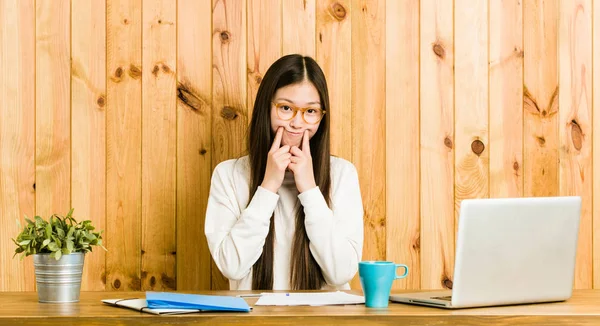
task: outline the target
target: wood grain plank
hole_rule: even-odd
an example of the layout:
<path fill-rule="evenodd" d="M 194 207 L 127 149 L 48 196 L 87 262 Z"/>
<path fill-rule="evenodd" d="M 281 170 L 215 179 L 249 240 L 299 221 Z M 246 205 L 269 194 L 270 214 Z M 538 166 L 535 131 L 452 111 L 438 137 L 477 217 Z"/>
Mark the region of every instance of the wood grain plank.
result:
<path fill-rule="evenodd" d="M 281 35 L 281 23 L 282 19 L 281 12 L 281 1 L 277 0 L 248 0 L 247 27 L 247 99 L 248 118 L 252 116 L 254 101 L 260 84 L 265 73 L 271 64 L 277 60 L 281 55 L 282 40 Z"/>
<path fill-rule="evenodd" d="M 107 290 L 141 290 L 141 193 L 141 150 L 142 146 L 141 129 L 142 118 L 141 113 L 142 98 L 141 67 L 142 58 L 141 43 L 142 31 L 141 0 L 107 0 L 107 135 L 107 216 L 106 243 L 108 251 L 106 256 Z"/>
<path fill-rule="evenodd" d="M 71 207 L 70 168 L 71 145 L 70 112 L 70 4 L 68 0 L 55 1 L 49 0 L 38 0 L 36 4 L 36 214 L 46 218 L 55 213 L 65 215 Z"/>
<path fill-rule="evenodd" d="M 489 108 L 490 124 L 489 129 L 490 153 L 489 179 L 490 187 L 490 197 L 521 197 L 523 193 L 523 99 L 523 10 L 522 1 L 518 0 L 508 1 L 490 1 L 489 31 Z"/>
<path fill-rule="evenodd" d="M 106 55 L 106 19 L 105 12 L 106 4 L 104 0 L 72 1 L 71 34 L 72 57 L 71 66 L 71 82 L 72 86 L 71 101 L 72 118 L 71 127 L 73 131 L 72 148 L 72 172 L 71 176 L 72 204 L 77 221 L 91 220 L 97 230 L 105 230 L 106 190 L 106 138 L 105 134 L 106 114 Z M 97 291 L 105 289 L 105 251 L 97 247 L 94 252 L 86 255 L 81 287 L 83 291 Z"/>
<path fill-rule="evenodd" d="M 558 169 L 558 75 L 558 56 L 557 51 L 558 29 L 558 0 L 535 0 L 524 2 L 524 17 L 523 22 L 524 52 L 523 129 L 523 164 L 524 196 L 554 196 L 559 194 Z"/>
<path fill-rule="evenodd" d="M 352 0 L 352 97 L 353 153 L 354 163 L 358 172 L 364 208 L 365 235 L 362 260 L 384 260 L 386 255 L 386 173 L 385 132 L 386 128 L 385 91 L 385 20 L 385 1 L 369 0 Z M 354 288 L 361 288 L 356 279 L 350 284 Z"/>
<path fill-rule="evenodd" d="M 592 4 L 591 0 L 560 1 L 559 32 L 559 108 L 559 150 L 560 164 L 559 168 L 560 184 L 560 195 L 576 195 L 582 197 L 581 218 L 579 232 L 575 276 L 575 288 L 587 289 L 592 287 L 592 159 L 592 82 L 591 78 L 592 66 Z"/>
<path fill-rule="evenodd" d="M 210 177 L 212 168 L 211 129 L 212 74 L 211 21 L 211 5 L 210 1 L 178 0 L 177 55 L 177 78 L 178 82 L 177 121 L 177 290 L 209 290 L 211 285 L 211 257 L 204 231 L 204 223 L 210 184 Z"/>
<path fill-rule="evenodd" d="M 352 100 L 351 91 L 352 87 L 351 68 L 352 64 L 351 31 L 352 17 L 350 0 L 329 0 L 317 2 L 317 28 L 318 40 L 316 50 L 316 60 L 323 70 L 327 80 L 330 99 L 330 114 L 331 154 L 352 161 L 352 146 L 353 142 L 352 121 Z"/>
<path fill-rule="evenodd" d="M 213 66 L 212 82 L 213 88 L 212 148 L 213 152 L 212 163 L 213 168 L 222 161 L 243 155 L 246 148 L 245 136 L 249 121 L 247 108 L 246 59 L 246 0 L 229 2 L 222 0 L 213 0 L 212 24 Z M 229 289 L 229 284 L 212 261 L 212 289 Z"/>
<path fill-rule="evenodd" d="M 143 290 L 176 290 L 176 285 L 176 179 L 176 123 L 177 119 L 176 106 L 176 31 L 177 9 L 172 0 L 143 1 L 142 42 L 142 127 L 142 244 L 141 278 Z"/>
<path fill-rule="evenodd" d="M 592 86 L 593 92 L 592 96 L 593 102 L 593 131 L 593 150 L 593 182 L 593 199 L 592 203 L 593 211 L 592 228 L 593 236 L 593 264 L 592 268 L 593 272 L 593 288 L 596 289 L 600 288 L 600 205 L 595 203 L 600 203 L 600 4 L 593 6 L 593 30 L 592 34 L 594 38 L 592 42 L 594 47 L 592 48 L 593 58 Z"/>
<path fill-rule="evenodd" d="M 461 201 L 470 198 L 489 198 L 489 155 L 488 68 L 488 4 L 482 1 L 458 0 L 455 3 L 455 121 L 455 216 L 458 221 Z"/>
<path fill-rule="evenodd" d="M 420 166 L 419 85 L 419 2 L 399 1 L 386 1 L 386 124 L 395 127 L 386 129 L 386 240 L 386 260 L 408 265 L 410 274 L 407 278 L 394 282 L 393 289 L 420 289 L 420 254 L 419 249 L 420 227 Z"/>
<path fill-rule="evenodd" d="M 442 0 L 421 0 L 420 5 L 420 155 L 420 184 L 421 190 L 420 194 L 421 228 L 420 237 L 416 242 L 421 255 L 421 276 L 420 287 L 424 289 L 438 289 L 451 287 L 453 277 L 454 255 L 454 105 L 454 56 L 452 3 Z"/>
<path fill-rule="evenodd" d="M 12 241 L 21 230 L 16 223 L 17 219 L 23 227 L 25 215 L 33 218 L 35 206 L 35 32 L 35 0 L 0 0 L 0 118 L 0 157 L 2 161 L 0 168 L 0 243 L 4 244 L 0 247 L 0 291 L 33 291 L 35 287 L 33 260 L 30 256 L 22 261 L 17 257 L 13 258 L 15 247 Z"/>
<path fill-rule="evenodd" d="M 318 0 L 287 0 L 282 2 L 282 12 L 281 16 L 283 40 L 282 49 L 283 54 L 289 54 L 296 53 L 315 58 L 316 52 L 316 1 Z"/>

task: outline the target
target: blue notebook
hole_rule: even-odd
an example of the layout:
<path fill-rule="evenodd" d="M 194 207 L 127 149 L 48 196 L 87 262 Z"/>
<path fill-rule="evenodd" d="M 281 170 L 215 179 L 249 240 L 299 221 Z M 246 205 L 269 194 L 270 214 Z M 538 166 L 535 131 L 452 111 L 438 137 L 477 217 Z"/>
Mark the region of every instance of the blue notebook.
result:
<path fill-rule="evenodd" d="M 250 307 L 243 298 L 228 296 L 205 295 L 176 293 L 168 292 L 154 292 L 148 291 L 146 294 L 146 300 L 149 308 L 176 309 L 197 309 L 205 311 L 224 311 L 247 312 L 251 311 Z"/>

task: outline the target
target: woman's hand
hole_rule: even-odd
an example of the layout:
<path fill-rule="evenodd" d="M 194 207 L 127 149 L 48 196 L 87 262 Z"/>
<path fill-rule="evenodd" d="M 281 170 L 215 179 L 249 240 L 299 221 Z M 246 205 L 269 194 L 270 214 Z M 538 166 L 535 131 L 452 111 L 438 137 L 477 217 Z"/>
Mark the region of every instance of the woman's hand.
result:
<path fill-rule="evenodd" d="M 312 161 L 309 142 L 309 132 L 305 131 L 303 136 L 302 147 L 301 151 L 298 147 L 294 146 L 290 149 L 291 156 L 290 160 L 289 169 L 294 173 L 294 177 L 297 189 L 301 193 L 316 187 L 316 183 L 314 177 Z"/>
<path fill-rule="evenodd" d="M 261 187 L 262 187 L 276 194 L 279 188 L 280 188 L 284 178 L 286 169 L 290 163 L 291 154 L 289 153 L 290 149 L 289 144 L 281 147 L 281 141 L 283 132 L 283 128 L 279 127 L 276 134 L 271 148 L 268 154 L 268 156 L 265 174 Z"/>

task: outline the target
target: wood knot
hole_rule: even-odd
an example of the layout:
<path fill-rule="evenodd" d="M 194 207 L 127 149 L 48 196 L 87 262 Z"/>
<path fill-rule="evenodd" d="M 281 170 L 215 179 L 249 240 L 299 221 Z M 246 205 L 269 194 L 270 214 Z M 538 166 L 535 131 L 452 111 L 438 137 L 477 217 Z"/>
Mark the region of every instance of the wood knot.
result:
<path fill-rule="evenodd" d="M 255 79 L 256 83 L 259 84 L 262 82 L 262 77 L 260 76 L 256 76 Z"/>
<path fill-rule="evenodd" d="M 192 92 L 189 87 L 182 83 L 178 83 L 177 92 L 177 96 L 180 101 L 195 112 L 200 113 L 204 113 L 201 111 L 204 101 L 202 101 L 200 97 Z"/>
<path fill-rule="evenodd" d="M 226 31 L 222 31 L 220 34 L 220 38 L 222 43 L 228 43 L 230 39 L 230 33 Z"/>
<path fill-rule="evenodd" d="M 162 24 L 162 20 L 159 19 L 158 22 L 158 24 Z"/>
<path fill-rule="evenodd" d="M 113 82 L 118 83 L 122 81 L 123 73 L 123 68 L 121 67 L 117 67 L 114 73 L 110 78 Z"/>
<path fill-rule="evenodd" d="M 231 107 L 227 106 L 226 106 L 222 108 L 221 113 L 221 117 L 222 117 L 227 120 L 234 120 L 238 115 L 235 109 Z"/>
<path fill-rule="evenodd" d="M 442 282 L 443 287 L 448 289 L 452 289 L 453 287 L 453 282 L 449 279 L 446 277 L 445 277 Z"/>
<path fill-rule="evenodd" d="M 331 14 L 336 20 L 340 21 L 344 20 L 347 14 L 347 12 L 343 5 L 338 2 L 336 2 L 331 5 L 329 9 Z"/>
<path fill-rule="evenodd" d="M 542 136 L 537 136 L 536 138 L 538 142 L 538 143 L 540 146 L 544 146 L 545 144 L 545 138 Z"/>
<path fill-rule="evenodd" d="M 35 192 L 36 189 L 36 183 L 33 183 L 33 188 Z"/>
<path fill-rule="evenodd" d="M 520 170 L 519 169 L 519 163 L 515 161 L 513 164 L 513 169 L 516 171 Z"/>
<path fill-rule="evenodd" d="M 471 148 L 474 153 L 479 156 L 482 154 L 485 148 L 485 147 L 482 141 L 480 140 L 474 140 L 471 145 Z"/>
<path fill-rule="evenodd" d="M 453 149 L 453 144 L 452 140 L 448 137 L 447 136 L 444 140 L 444 144 L 447 148 L 452 149 Z"/>
<path fill-rule="evenodd" d="M 150 285 L 153 289 L 155 287 L 156 283 L 156 279 L 153 275 L 150 279 Z"/>
<path fill-rule="evenodd" d="M 205 155 L 207 152 L 207 150 L 203 148 L 199 150 L 199 154 L 201 155 Z"/>
<path fill-rule="evenodd" d="M 131 64 L 129 68 L 129 76 L 134 79 L 140 79 L 142 74 L 140 67 Z"/>
<path fill-rule="evenodd" d="M 146 272 L 148 271 L 141 271 L 141 278 L 145 279 L 146 278 L 148 273 Z"/>
<path fill-rule="evenodd" d="M 158 74 L 158 73 L 160 70 L 159 66 L 157 65 L 155 65 L 152 71 L 152 73 L 156 78 Z"/>
<path fill-rule="evenodd" d="M 583 134 L 582 130 L 580 126 L 577 122 L 576 120 L 572 120 L 571 123 L 571 136 L 573 144 L 576 150 L 580 151 L 582 149 L 583 139 Z"/>
<path fill-rule="evenodd" d="M 117 279 L 113 282 L 113 286 L 115 289 L 119 289 L 121 286 L 121 281 L 118 279 Z"/>
<path fill-rule="evenodd" d="M 519 58 L 523 58 L 524 56 L 524 51 L 518 48 L 519 47 L 514 47 L 513 53 L 514 52 L 516 57 Z"/>
<path fill-rule="evenodd" d="M 176 280 L 174 277 L 170 277 L 168 276 L 164 273 L 162 273 L 161 276 L 161 281 L 165 288 L 175 290 L 176 288 Z"/>
<path fill-rule="evenodd" d="M 125 25 L 129 24 L 128 18 L 127 20 L 126 17 L 123 21 L 123 25 L 124 23 Z"/>
<path fill-rule="evenodd" d="M 145 250 L 142 249 L 141 251 L 141 255 L 144 255 L 146 253 Z"/>
<path fill-rule="evenodd" d="M 104 95 L 100 95 L 98 99 L 97 100 L 97 105 L 102 108 L 103 107 L 105 106 L 106 102 L 105 97 Z"/>
<path fill-rule="evenodd" d="M 420 236 L 417 236 L 417 237 L 414 241 L 412 246 L 413 250 L 418 251 L 420 250 Z"/>
<path fill-rule="evenodd" d="M 323 43 L 323 34 L 321 33 L 319 33 L 319 42 L 322 43 Z"/>
<path fill-rule="evenodd" d="M 172 71 L 168 65 L 162 64 L 162 70 L 163 72 L 168 74 L 169 73 L 173 72 Z"/>
<path fill-rule="evenodd" d="M 536 100 L 528 90 L 528 89 L 525 84 L 524 86 L 523 84 L 523 106 L 524 110 L 534 115 L 541 114 L 541 110 L 539 108 Z"/>
<path fill-rule="evenodd" d="M 435 42 L 432 47 L 433 51 L 437 57 L 438 56 L 440 59 L 444 59 L 445 57 L 445 50 L 443 46 L 439 43 Z"/>

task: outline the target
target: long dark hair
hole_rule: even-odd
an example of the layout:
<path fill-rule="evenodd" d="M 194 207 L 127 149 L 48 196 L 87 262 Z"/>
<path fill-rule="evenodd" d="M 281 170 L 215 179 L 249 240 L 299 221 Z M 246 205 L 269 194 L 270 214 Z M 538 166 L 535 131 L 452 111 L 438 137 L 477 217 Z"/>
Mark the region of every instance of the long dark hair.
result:
<path fill-rule="evenodd" d="M 268 153 L 274 139 L 270 119 L 271 102 L 276 91 L 280 88 L 307 80 L 315 86 L 319 94 L 322 109 L 327 111 L 317 131 L 310 140 L 310 144 L 315 182 L 330 206 L 330 188 L 331 184 L 330 171 L 329 99 L 325 76 L 319 66 L 312 58 L 294 54 L 283 56 L 272 64 L 265 74 L 260 84 L 255 101 L 249 130 L 248 143 L 250 167 L 250 195 L 254 194 L 264 178 Z M 306 290 L 321 289 L 325 282 L 321 269 L 312 255 L 309 248 L 309 241 L 304 224 L 305 216 L 304 211 L 297 201 L 296 225 L 292 248 L 291 270 L 290 283 L 293 290 Z M 268 234 L 260 257 L 253 266 L 252 289 L 271 290 L 273 286 L 274 234 L 274 220 L 272 216 Z"/>

